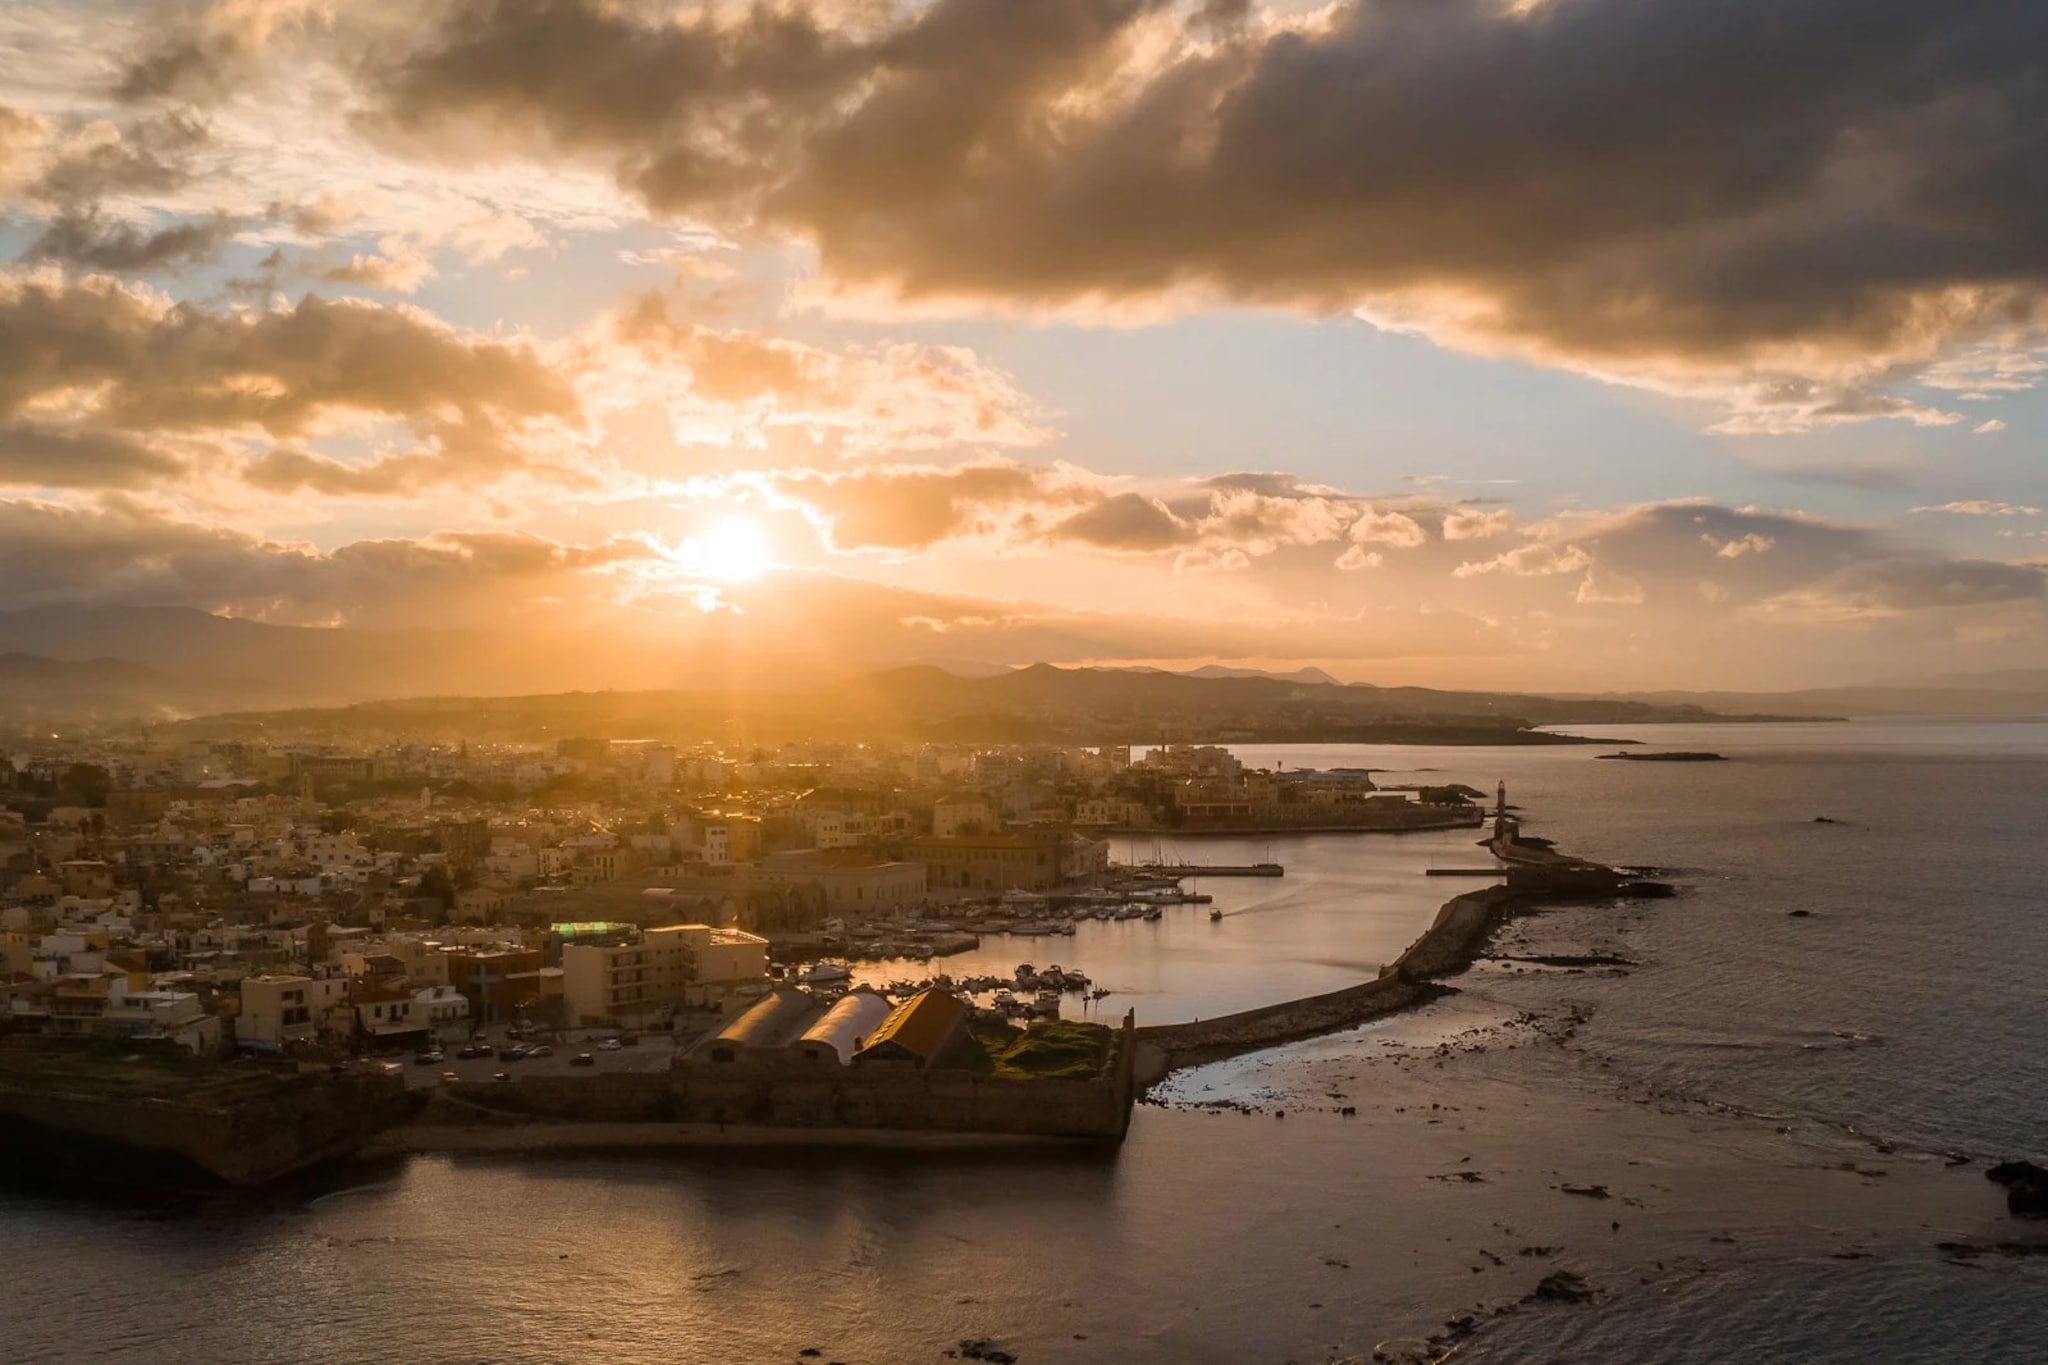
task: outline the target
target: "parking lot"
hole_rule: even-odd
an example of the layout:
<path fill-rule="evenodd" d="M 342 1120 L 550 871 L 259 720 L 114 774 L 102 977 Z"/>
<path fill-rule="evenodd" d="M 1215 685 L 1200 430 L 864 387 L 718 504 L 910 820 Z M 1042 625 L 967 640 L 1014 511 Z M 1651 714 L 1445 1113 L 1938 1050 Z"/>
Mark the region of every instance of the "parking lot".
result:
<path fill-rule="evenodd" d="M 636 1044 L 605 1051 L 600 1041 L 615 1035 L 615 1031 L 571 1031 L 568 1041 L 550 1043 L 551 1056 L 501 1062 L 496 1050 L 517 1043 L 496 1029 L 479 1041 L 488 1041 L 493 1049 L 491 1057 L 458 1058 L 456 1044 L 443 1048 L 444 1060 L 437 1064 L 419 1065 L 410 1054 L 389 1059 L 402 1067 L 408 1087 L 428 1087 L 439 1083 L 444 1072 L 452 1072 L 464 1082 L 485 1082 L 501 1071 L 515 1079 L 523 1075 L 589 1075 L 604 1072 L 646 1072 L 667 1070 L 679 1044 L 686 1048 L 695 1041 L 696 1034 L 680 1035 L 679 1039 L 661 1031 L 642 1034 Z M 585 1051 L 593 1057 L 592 1067 L 573 1066 L 572 1058 Z"/>

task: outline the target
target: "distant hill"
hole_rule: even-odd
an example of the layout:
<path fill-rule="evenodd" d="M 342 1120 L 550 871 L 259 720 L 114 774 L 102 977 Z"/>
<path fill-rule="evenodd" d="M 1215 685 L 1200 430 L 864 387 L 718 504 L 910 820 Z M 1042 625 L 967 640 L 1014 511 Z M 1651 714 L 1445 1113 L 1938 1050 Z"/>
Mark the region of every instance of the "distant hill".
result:
<path fill-rule="evenodd" d="M 1162 672 L 1056 667 L 1040 664 L 984 678 L 965 678 L 931 665 L 813 680 L 788 679 L 779 691 L 747 687 L 584 692 L 505 697 L 436 697 L 363 703 L 350 706 L 210 716 L 185 724 L 192 733 L 249 733 L 371 737 L 410 736 L 533 741 L 568 736 L 703 738 L 764 744 L 793 739 L 1067 743 L 1240 742 L 1548 743 L 1533 726 L 1619 724 L 1715 718 L 1698 708 L 1615 700 L 1564 701 L 1542 697 L 1294 681 L 1269 676 L 1207 677 Z"/>
<path fill-rule="evenodd" d="M 1958 680 L 1944 685 L 1854 686 L 1764 693 L 1659 691 L 1635 693 L 1571 695 L 1574 700 L 1638 701 L 1653 705 L 1696 706 L 1704 709 L 1770 713 L 1791 716 L 1878 717 L 1922 716 L 1973 719 L 2027 719 L 2048 717 L 2048 684 L 2033 689 L 2024 681 L 2026 674 L 1977 675 L 1981 678 L 2010 678 L 2006 685 Z"/>

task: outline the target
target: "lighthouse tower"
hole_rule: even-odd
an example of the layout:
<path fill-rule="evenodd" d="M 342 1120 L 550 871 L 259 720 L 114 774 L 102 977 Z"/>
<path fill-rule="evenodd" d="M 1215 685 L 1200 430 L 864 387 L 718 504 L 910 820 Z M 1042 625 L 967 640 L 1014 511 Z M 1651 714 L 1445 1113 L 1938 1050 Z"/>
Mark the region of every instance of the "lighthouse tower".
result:
<path fill-rule="evenodd" d="M 1507 798 L 1505 782 L 1503 778 L 1499 783 L 1497 790 L 1497 798 L 1495 812 L 1497 822 L 1507 816 Z"/>

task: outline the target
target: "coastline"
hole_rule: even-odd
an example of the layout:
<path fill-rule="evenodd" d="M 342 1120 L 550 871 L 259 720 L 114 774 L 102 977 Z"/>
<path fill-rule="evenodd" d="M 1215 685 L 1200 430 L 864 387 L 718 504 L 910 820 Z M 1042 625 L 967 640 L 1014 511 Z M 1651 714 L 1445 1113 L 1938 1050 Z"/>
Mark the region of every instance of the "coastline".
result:
<path fill-rule="evenodd" d="M 1024 1134 L 893 1129 L 771 1127 L 766 1125 L 613 1121 L 591 1122 L 545 1119 L 513 1119 L 507 1122 L 472 1126 L 415 1122 L 384 1131 L 355 1156 L 373 1159 L 415 1155 L 529 1155 L 706 1149 L 767 1149 L 858 1150 L 938 1153 L 955 1152 L 1082 1150 L 1094 1144 L 1072 1138 Z"/>

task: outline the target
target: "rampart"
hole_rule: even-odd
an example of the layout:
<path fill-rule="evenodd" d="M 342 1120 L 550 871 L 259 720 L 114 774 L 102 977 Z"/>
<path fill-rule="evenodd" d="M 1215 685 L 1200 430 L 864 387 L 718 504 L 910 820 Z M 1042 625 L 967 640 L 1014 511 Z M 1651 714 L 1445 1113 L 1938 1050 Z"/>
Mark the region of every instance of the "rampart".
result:
<path fill-rule="evenodd" d="M 0 1147 L 26 1169 L 40 1169 L 65 1178 L 96 1183 L 191 1187 L 249 1187 L 357 1150 L 379 1130 L 403 1120 L 412 1110 L 401 1081 L 391 1076 L 354 1072 L 336 1076 L 284 1076 L 259 1091 L 216 1103 L 170 1097 L 95 1093 L 91 1086 L 46 1081 L 30 1084 L 0 1076 Z"/>
<path fill-rule="evenodd" d="M 964 1071 L 879 1064 L 851 1067 L 752 1061 L 731 1064 L 691 1063 L 660 1073 L 607 1073 L 585 1076 L 527 1076 L 511 1082 L 460 1083 L 441 1087 L 426 1120 L 437 1123 L 488 1121 L 494 1116 L 575 1124 L 674 1124 L 808 1129 L 970 1133 L 1025 1137 L 1121 1140 L 1128 1127 L 1133 1099 L 1133 1024 L 1127 1016 L 1108 1075 L 1086 1079 L 1010 1079 Z"/>

